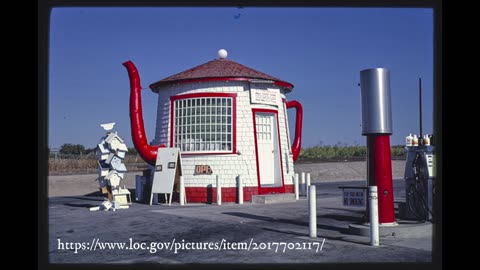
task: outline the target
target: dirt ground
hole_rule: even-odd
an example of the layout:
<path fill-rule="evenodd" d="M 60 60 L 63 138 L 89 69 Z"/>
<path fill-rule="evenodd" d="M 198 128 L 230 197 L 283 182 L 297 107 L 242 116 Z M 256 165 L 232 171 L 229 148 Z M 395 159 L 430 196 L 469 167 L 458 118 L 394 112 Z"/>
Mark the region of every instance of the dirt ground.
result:
<path fill-rule="evenodd" d="M 317 182 L 348 181 L 355 180 L 362 180 L 366 179 L 366 162 L 328 162 L 326 163 L 303 163 L 295 164 L 295 171 L 300 172 L 311 173 L 311 182 Z M 48 197 L 59 196 L 66 196 L 83 195 L 96 192 L 98 191 L 98 183 L 96 182 L 97 174 L 86 174 L 82 175 L 61 175 L 48 177 Z M 403 178 L 404 174 L 405 164 L 405 160 L 392 160 L 392 175 L 394 179 Z M 135 188 L 135 175 L 141 175 L 141 172 L 127 172 L 125 176 L 124 183 L 127 188 Z"/>
<path fill-rule="evenodd" d="M 366 180 L 367 170 L 366 161 L 362 161 L 360 162 L 335 162 L 313 163 L 303 163 L 295 164 L 295 172 L 303 172 L 311 174 L 311 180 L 314 181 L 328 182 L 337 181 Z M 392 175 L 393 179 L 403 178 L 404 176 L 405 164 L 406 160 L 392 160 Z"/>

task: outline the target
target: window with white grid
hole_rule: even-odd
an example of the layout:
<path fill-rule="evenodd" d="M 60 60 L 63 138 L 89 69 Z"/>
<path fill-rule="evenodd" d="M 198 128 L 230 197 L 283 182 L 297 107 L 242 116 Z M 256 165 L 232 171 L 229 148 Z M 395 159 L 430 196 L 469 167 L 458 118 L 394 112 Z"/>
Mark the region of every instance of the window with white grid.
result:
<path fill-rule="evenodd" d="M 174 101 L 174 130 L 173 135 L 174 143 L 174 147 L 178 147 L 183 153 L 208 152 L 232 152 L 233 146 L 233 97 L 198 97 L 190 98 L 178 99 Z"/>

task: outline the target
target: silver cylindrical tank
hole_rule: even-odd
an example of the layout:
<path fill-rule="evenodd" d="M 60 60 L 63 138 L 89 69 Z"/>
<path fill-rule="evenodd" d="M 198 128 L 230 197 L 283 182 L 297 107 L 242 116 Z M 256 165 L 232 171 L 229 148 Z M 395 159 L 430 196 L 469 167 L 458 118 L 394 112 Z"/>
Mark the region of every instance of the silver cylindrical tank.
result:
<path fill-rule="evenodd" d="M 375 134 L 393 134 L 392 123 L 391 96 L 390 91 L 390 73 L 388 69 L 384 68 L 374 68 L 360 71 L 361 100 L 362 116 L 362 135 Z"/>

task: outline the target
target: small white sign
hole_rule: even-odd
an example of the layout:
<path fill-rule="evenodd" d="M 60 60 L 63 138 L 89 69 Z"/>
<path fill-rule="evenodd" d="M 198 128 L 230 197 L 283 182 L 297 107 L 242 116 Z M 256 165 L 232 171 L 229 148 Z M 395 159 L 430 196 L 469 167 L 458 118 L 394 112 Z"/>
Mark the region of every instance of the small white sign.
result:
<path fill-rule="evenodd" d="M 251 89 L 250 91 L 251 95 L 251 103 L 254 103 L 272 105 L 276 106 L 278 105 L 279 95 L 279 90 L 272 89 L 262 90 L 255 89 Z"/>
<path fill-rule="evenodd" d="M 343 205 L 346 206 L 365 207 L 366 205 L 366 194 L 365 190 L 361 189 L 344 189 L 343 192 Z"/>
<path fill-rule="evenodd" d="M 153 194 L 157 194 L 161 193 L 166 194 L 170 194 L 169 206 L 171 202 L 174 184 L 179 182 L 179 177 L 183 175 L 182 170 L 180 148 L 164 148 L 160 147 L 157 151 L 157 156 L 156 163 L 154 169 L 153 181 L 151 189 L 150 204 L 152 206 Z"/>

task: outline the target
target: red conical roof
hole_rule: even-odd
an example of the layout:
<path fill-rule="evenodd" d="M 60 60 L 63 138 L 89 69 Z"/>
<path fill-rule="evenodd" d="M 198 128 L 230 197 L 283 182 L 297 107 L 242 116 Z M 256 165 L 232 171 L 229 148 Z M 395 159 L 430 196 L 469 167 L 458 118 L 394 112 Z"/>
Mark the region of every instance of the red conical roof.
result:
<path fill-rule="evenodd" d="M 209 81 L 243 81 L 254 80 L 271 81 L 271 83 L 282 87 L 288 92 L 292 90 L 293 86 L 292 84 L 269 75 L 224 58 L 219 58 L 187 70 L 168 77 L 151 84 L 150 87 L 154 92 L 158 92 L 158 87 L 165 85 L 176 83 L 200 82 Z"/>

